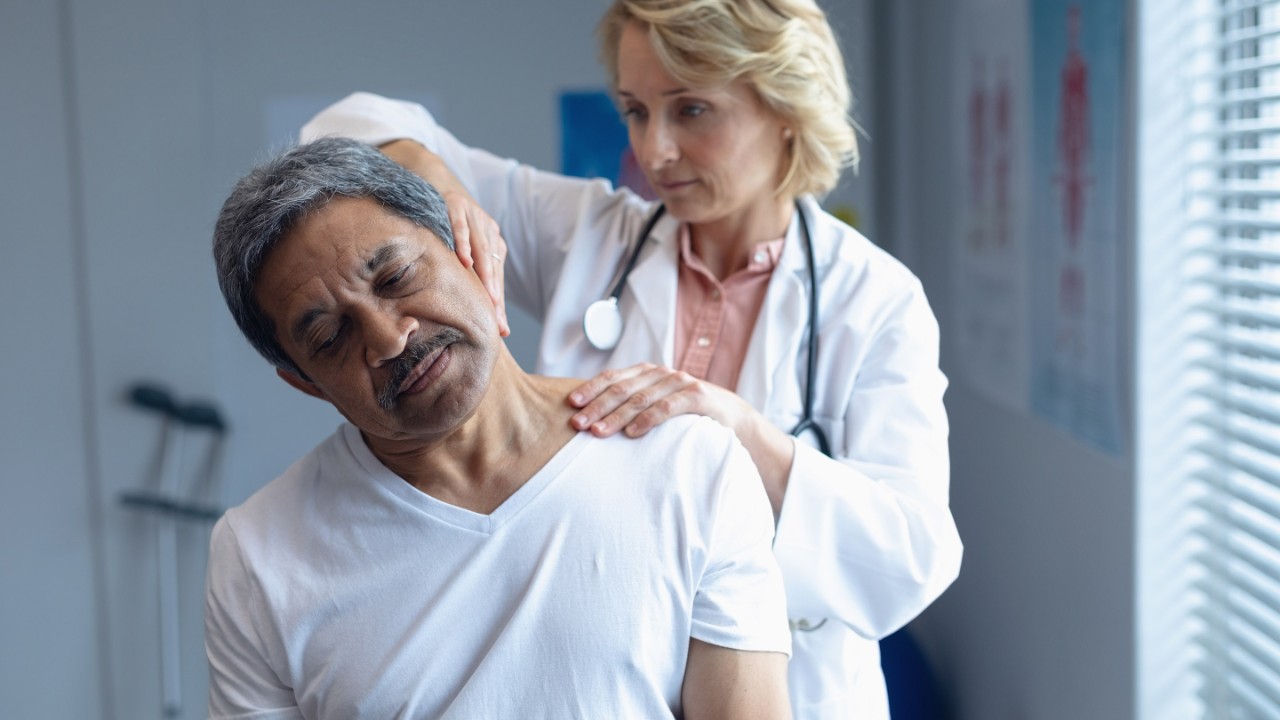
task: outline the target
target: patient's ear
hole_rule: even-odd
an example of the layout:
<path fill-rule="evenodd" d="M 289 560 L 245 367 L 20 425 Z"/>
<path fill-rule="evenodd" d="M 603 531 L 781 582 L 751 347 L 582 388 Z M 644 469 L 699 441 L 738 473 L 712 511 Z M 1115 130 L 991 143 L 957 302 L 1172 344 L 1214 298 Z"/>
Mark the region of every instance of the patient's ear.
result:
<path fill-rule="evenodd" d="M 291 386 L 305 394 L 321 400 L 327 401 L 327 397 L 322 392 L 315 384 L 293 372 L 282 368 L 277 368 L 276 371 L 279 377 Z"/>

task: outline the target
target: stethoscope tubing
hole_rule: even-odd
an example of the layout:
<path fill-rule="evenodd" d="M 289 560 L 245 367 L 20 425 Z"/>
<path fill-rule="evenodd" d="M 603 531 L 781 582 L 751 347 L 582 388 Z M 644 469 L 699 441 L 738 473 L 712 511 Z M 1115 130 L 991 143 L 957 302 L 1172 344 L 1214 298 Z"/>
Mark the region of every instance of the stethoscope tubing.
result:
<path fill-rule="evenodd" d="M 802 419 L 789 433 L 796 438 L 806 432 L 812 432 L 821 453 L 830 456 L 830 447 L 825 433 L 814 418 L 813 413 L 818 342 L 819 314 L 815 256 L 808 221 L 798 199 L 795 204 L 799 218 L 806 252 L 810 289 L 808 326 L 806 375 Z M 653 229 L 666 212 L 665 205 L 660 204 L 646 223 L 619 277 L 607 298 L 593 302 L 584 315 L 584 331 L 589 342 L 599 350 L 609 350 L 614 347 L 621 332 L 621 316 L 618 307 L 623 289 Z M 611 319 L 605 331 L 593 326 L 600 324 L 593 317 L 607 317 Z"/>
<path fill-rule="evenodd" d="M 819 317 L 818 286 L 816 275 L 816 263 L 810 230 L 802 207 L 797 200 L 796 206 L 806 250 L 810 289 L 809 296 L 808 340 L 805 391 L 802 419 L 789 433 L 794 437 L 798 437 L 805 432 L 812 432 L 820 450 L 824 455 L 831 456 L 829 443 L 825 433 L 813 416 L 816 369 L 819 344 Z"/>

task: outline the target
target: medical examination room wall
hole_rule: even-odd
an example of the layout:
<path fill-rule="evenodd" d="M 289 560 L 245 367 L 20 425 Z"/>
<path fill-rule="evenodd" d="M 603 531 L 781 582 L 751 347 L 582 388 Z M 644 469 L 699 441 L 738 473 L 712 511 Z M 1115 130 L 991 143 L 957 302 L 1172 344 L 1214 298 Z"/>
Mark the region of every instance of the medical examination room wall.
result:
<path fill-rule="evenodd" d="M 130 0 L 6 0 L 0 8 L 0 204 L 4 253 L 0 266 L 0 472 L 6 495 L 0 506 L 0 718 L 144 720 L 161 716 L 155 532 L 149 521 L 115 500 L 147 479 L 159 434 L 156 420 L 129 407 L 122 399 L 130 382 L 161 381 L 182 397 L 216 400 L 232 425 L 223 471 L 223 500 L 237 502 L 328 433 L 339 420 L 333 412 L 285 387 L 240 339 L 217 293 L 208 252 L 212 218 L 234 179 L 267 151 L 279 113 L 359 88 L 426 98 L 462 139 L 551 168 L 558 166 L 557 92 L 601 85 L 591 32 L 603 0 L 403 0 L 399 2 Z M 863 33 L 861 1 L 825 1 L 852 58 L 874 57 L 874 73 L 855 65 L 855 76 L 877 81 L 868 113 L 860 118 L 871 136 L 863 178 L 875 181 L 876 193 L 847 189 L 876 239 L 900 254 L 921 275 L 942 324 L 953 433 L 953 507 L 967 548 L 960 580 L 912 628 L 928 653 L 944 696 L 957 718 L 1063 720 L 1131 717 L 1133 702 L 1133 468 L 1129 457 L 1099 454 L 1045 423 L 988 402 L 957 371 L 950 242 L 955 181 L 939 165 L 953 155 L 952 39 L 961 14 L 952 0 L 876 1 L 874 32 Z M 205 687 L 200 617 L 207 528 L 194 523 L 179 535 L 183 718 L 202 717 Z M 526 359 L 536 328 L 518 326 L 511 347 Z"/>
<path fill-rule="evenodd" d="M 592 33 L 604 0 L 401 0 L 397 2 L 132 0 L 7 0 L 0 4 L 0 206 L 4 254 L 0 262 L 0 399 L 0 471 L 5 493 L 0 516 L 0 718 L 140 720 L 162 717 L 155 520 L 117 502 L 121 493 L 142 488 L 153 472 L 160 422 L 124 401 L 131 383 L 162 383 L 181 400 L 214 400 L 231 425 L 222 466 L 221 500 L 236 504 L 333 430 L 341 418 L 325 406 L 286 387 L 240 338 L 218 294 L 208 249 L 215 211 L 237 177 L 281 142 L 279 127 L 303 119 L 295 115 L 359 88 L 426 100 L 462 139 L 551 169 L 559 166 L 558 92 L 603 86 Z M 203 717 L 206 687 L 201 615 L 208 526 L 185 523 L 178 532 L 182 719 Z M 859 38 L 862 2 L 827 3 L 842 36 Z M 188 433 L 179 479 L 188 486 L 200 467 L 205 435 Z M 510 345 L 519 358 L 529 359 L 537 329 L 520 319 Z M 865 187 L 840 190 L 870 224 L 874 210 Z"/>
<path fill-rule="evenodd" d="M 955 306 L 957 209 L 967 190 L 948 161 L 957 157 L 956 128 L 963 120 L 964 99 L 955 85 L 957 31 L 992 19 L 969 17 L 958 8 L 981 6 L 983 0 L 898 0 L 877 4 L 878 61 L 887 71 L 876 99 L 881 143 L 893 148 L 880 158 L 881 228 L 924 281 L 943 332 L 943 366 L 952 381 L 946 397 L 952 428 L 952 507 L 966 549 L 959 580 L 911 627 L 928 652 L 954 717 L 978 720 L 1118 720 L 1135 716 L 1135 679 L 1135 474 L 1128 418 L 1132 417 L 1132 263 L 1134 248 L 1131 218 L 1123 218 L 1117 271 L 1119 298 L 1113 309 L 1121 340 L 1118 350 L 1120 435 L 1130 445 L 1116 454 L 1100 452 L 1029 411 L 1013 412 L 977 391 L 960 369 L 959 334 L 963 331 Z M 1129 173 L 1132 142 L 1121 141 L 1120 165 Z M 1127 186 L 1121 184 L 1120 208 L 1131 204 Z M 1124 38 L 1131 54 L 1135 39 L 1131 32 Z M 1134 3 L 1114 0 L 1132 14 Z M 998 45 L 1001 38 L 985 37 L 988 45 Z"/>

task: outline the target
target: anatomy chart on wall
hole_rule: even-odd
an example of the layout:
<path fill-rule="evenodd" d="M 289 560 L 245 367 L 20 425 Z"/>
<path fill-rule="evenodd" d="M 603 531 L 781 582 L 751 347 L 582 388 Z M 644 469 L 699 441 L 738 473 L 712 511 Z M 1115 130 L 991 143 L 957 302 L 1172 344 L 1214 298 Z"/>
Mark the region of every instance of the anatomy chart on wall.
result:
<path fill-rule="evenodd" d="M 1123 77 L 1125 4 L 1107 0 L 1037 0 L 1031 7 L 1033 132 L 1032 155 L 1031 288 L 1031 403 L 1034 410 L 1083 441 L 1112 454 L 1121 453 L 1119 412 L 1120 332 L 1118 276 L 1122 259 L 1120 201 L 1122 168 L 1121 137 L 1125 107 Z"/>
<path fill-rule="evenodd" d="M 958 318 L 956 339 L 962 371 L 968 383 L 988 398 L 1018 411 L 1028 408 L 1028 343 L 1027 255 L 1029 183 L 1028 23 L 1025 0 L 967 0 L 960 15 L 964 20 L 953 65 L 956 111 L 952 186 L 962 191 L 953 198 L 955 213 L 953 305 Z"/>

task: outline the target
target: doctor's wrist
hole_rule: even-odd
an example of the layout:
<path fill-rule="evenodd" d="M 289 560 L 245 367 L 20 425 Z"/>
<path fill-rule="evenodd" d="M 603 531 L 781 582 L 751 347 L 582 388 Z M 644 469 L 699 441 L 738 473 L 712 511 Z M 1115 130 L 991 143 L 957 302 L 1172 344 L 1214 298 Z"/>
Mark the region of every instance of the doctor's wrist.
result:
<path fill-rule="evenodd" d="M 425 180 L 442 194 L 449 192 L 457 192 L 470 197 L 465 187 L 448 168 L 440 157 L 416 140 L 408 139 L 398 139 L 380 145 L 379 150 L 399 164 Z"/>

